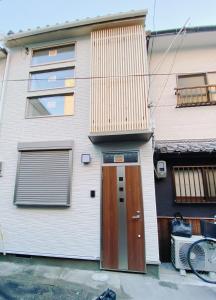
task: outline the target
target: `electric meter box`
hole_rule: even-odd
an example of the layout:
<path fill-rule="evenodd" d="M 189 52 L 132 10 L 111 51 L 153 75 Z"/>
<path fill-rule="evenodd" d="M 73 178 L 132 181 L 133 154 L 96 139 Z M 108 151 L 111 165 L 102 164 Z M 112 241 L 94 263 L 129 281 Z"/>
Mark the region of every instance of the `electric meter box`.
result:
<path fill-rule="evenodd" d="M 166 178 L 167 174 L 167 169 L 166 162 L 162 160 L 161 160 L 157 162 L 157 177 L 160 178 Z"/>

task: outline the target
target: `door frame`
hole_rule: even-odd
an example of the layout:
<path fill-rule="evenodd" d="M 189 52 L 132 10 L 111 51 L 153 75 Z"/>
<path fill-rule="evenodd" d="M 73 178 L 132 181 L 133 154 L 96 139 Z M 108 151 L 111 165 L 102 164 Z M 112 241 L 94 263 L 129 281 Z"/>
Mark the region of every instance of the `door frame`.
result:
<path fill-rule="evenodd" d="M 106 167 L 115 166 L 140 166 L 140 171 L 141 181 L 142 183 L 142 172 L 140 155 L 140 151 L 138 150 L 131 150 L 133 149 L 125 150 L 114 150 L 102 151 L 101 154 L 101 164 L 100 171 L 101 183 L 100 190 L 101 195 L 100 198 L 100 268 L 101 270 L 116 271 L 123 272 L 145 274 L 147 271 L 147 267 L 146 270 L 142 272 L 138 271 L 128 270 L 111 269 L 105 268 L 102 267 L 102 262 L 101 258 L 103 257 L 103 251 L 102 244 L 103 246 L 102 235 L 102 228 L 103 224 L 102 220 L 103 208 L 103 181 L 102 174 L 103 176 L 102 168 L 108 166 Z M 104 153 L 121 153 L 134 152 L 138 153 L 138 162 L 134 163 L 104 163 L 103 161 L 103 157 Z M 141 188 L 142 202 L 143 215 L 143 219 L 144 229 L 143 227 L 144 233 L 144 252 L 143 254 L 146 262 L 146 254 L 145 225 L 144 211 L 143 192 L 143 188 Z"/>

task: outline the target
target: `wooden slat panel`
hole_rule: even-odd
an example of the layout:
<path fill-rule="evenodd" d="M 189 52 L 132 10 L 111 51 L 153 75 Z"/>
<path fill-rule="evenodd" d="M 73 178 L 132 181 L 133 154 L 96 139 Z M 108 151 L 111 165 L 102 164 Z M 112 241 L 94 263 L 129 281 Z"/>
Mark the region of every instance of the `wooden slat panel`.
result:
<path fill-rule="evenodd" d="M 173 177 L 175 185 L 175 202 L 180 203 L 216 203 L 216 180 L 215 182 L 216 166 L 214 165 L 206 166 L 173 166 Z"/>
<path fill-rule="evenodd" d="M 140 166 L 125 166 L 126 183 L 126 187 L 127 209 L 127 223 L 128 245 L 128 269 L 132 271 L 138 271 L 145 272 L 145 252 L 144 245 L 145 241 L 144 236 L 144 222 L 143 209 L 142 198 L 141 181 Z M 140 215 L 140 219 L 131 219 L 135 215 Z"/>
<path fill-rule="evenodd" d="M 95 31 L 91 33 L 91 75 L 94 79 L 91 82 L 91 132 L 107 132 L 139 130 L 148 129 L 147 92 L 147 80 L 145 76 L 138 76 L 147 72 L 145 32 L 142 26 L 136 25 L 137 26 L 120 27 Z"/>
<path fill-rule="evenodd" d="M 158 228 L 159 242 L 159 246 L 160 258 L 161 262 L 170 262 L 171 260 L 171 251 L 170 232 L 170 223 L 173 218 L 171 217 L 158 217 Z M 201 234 L 200 225 L 200 220 L 203 219 L 214 222 L 213 221 L 213 219 L 209 218 L 186 218 L 188 217 L 184 218 L 192 224 L 193 232 L 194 235 L 199 235 Z"/>
<path fill-rule="evenodd" d="M 102 214 L 102 267 L 108 269 L 118 269 L 118 217 L 117 194 L 117 176 L 116 167 L 103 167 L 102 172 L 103 170 L 103 191 Z"/>

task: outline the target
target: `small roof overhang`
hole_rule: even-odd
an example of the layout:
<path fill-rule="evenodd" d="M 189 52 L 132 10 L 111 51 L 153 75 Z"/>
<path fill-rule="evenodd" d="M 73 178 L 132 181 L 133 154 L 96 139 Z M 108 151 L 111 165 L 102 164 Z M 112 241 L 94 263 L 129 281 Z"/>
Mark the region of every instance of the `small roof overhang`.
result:
<path fill-rule="evenodd" d="M 208 153 L 215 152 L 216 150 L 216 139 L 209 139 L 207 140 L 181 140 L 177 141 L 177 140 L 156 141 L 155 144 L 155 152 L 158 153 L 162 154 L 177 153 L 200 153 L 198 152 L 204 153 Z"/>
<path fill-rule="evenodd" d="M 7 54 L 7 53 L 6 49 L 0 47 L 0 59 L 2 59 L 6 58 Z"/>
<path fill-rule="evenodd" d="M 110 143 L 110 142 L 114 143 L 121 142 L 125 142 L 140 141 L 145 142 L 149 141 L 152 136 L 153 132 L 150 130 L 143 130 L 141 131 L 116 132 L 102 133 L 91 133 L 89 136 L 89 138 L 93 144 L 106 143 Z"/>
<path fill-rule="evenodd" d="M 216 27 L 212 26 L 208 31 L 209 26 L 202 29 L 204 30 L 199 30 L 195 28 L 187 28 L 182 32 L 180 36 L 184 36 L 184 42 L 182 46 L 180 47 L 183 49 L 195 49 L 210 47 L 215 47 L 216 33 Z M 176 29 L 174 30 L 160 31 L 156 32 L 152 32 L 148 35 L 148 39 L 153 41 L 154 39 L 154 42 L 149 43 L 149 51 L 151 52 L 152 43 L 153 43 L 153 48 L 154 52 L 164 52 L 171 43 L 180 29 Z M 174 50 L 178 49 L 181 38 L 180 37 L 179 41 L 174 44 L 172 48 L 174 52 Z"/>
<path fill-rule="evenodd" d="M 93 18 L 88 18 L 81 20 L 77 20 L 73 22 L 67 22 L 63 24 L 59 24 L 54 26 L 48 26 L 44 28 L 39 28 L 35 30 L 30 30 L 25 32 L 21 32 L 13 34 L 7 36 L 4 41 L 6 46 L 11 47 L 19 46 L 36 43 L 56 40 L 69 38 L 73 36 L 77 36 L 81 35 L 88 34 L 93 30 L 105 28 L 115 26 L 124 26 L 132 24 L 139 24 L 144 25 L 146 14 L 147 16 L 147 10 L 138 10 L 136 11 L 131 11 L 123 13 L 112 14 L 105 16 L 100 16 Z"/>

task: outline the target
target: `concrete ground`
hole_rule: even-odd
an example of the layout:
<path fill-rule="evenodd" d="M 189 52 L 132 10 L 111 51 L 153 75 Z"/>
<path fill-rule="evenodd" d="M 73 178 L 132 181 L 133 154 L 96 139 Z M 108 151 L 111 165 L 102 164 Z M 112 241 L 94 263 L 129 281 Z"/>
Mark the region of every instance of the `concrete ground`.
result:
<path fill-rule="evenodd" d="M 144 299 L 151 300 L 167 300 L 171 299 L 178 300 L 189 300 L 193 299 L 200 300 L 216 300 L 216 286 L 206 284 L 195 278 L 190 276 L 188 278 L 180 276 L 170 265 L 162 265 L 161 267 L 159 280 L 146 275 L 115 272 L 88 270 L 73 269 L 65 267 L 28 264 L 0 261 L 0 299 L 15 300 L 58 300 L 93 300 L 109 287 L 117 293 L 117 300 L 130 300 L 128 299 L 140 300 Z"/>

